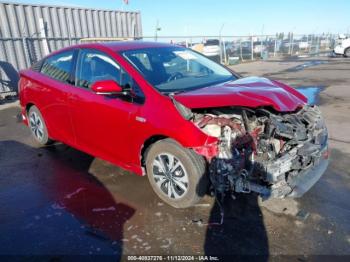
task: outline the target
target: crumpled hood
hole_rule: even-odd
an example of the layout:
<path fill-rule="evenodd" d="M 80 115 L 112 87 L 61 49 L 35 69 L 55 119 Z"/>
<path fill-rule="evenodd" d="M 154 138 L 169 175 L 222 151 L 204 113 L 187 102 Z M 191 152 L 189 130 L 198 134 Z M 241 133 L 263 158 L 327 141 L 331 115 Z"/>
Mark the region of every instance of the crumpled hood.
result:
<path fill-rule="evenodd" d="M 257 77 L 246 77 L 221 84 L 207 87 L 174 95 L 174 98 L 185 106 L 192 109 L 199 108 L 205 108 L 231 106 L 241 106 L 254 108 L 264 106 L 271 106 L 276 110 L 282 112 L 288 112 L 293 111 L 307 103 L 307 98 L 293 88 L 279 82 L 265 78 Z"/>

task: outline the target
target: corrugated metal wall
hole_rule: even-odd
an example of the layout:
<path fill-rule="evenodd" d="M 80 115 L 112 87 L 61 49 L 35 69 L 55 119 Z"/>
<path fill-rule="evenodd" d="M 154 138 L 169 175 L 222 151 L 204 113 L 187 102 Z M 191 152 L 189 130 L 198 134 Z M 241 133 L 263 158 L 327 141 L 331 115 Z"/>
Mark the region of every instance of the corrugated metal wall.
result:
<path fill-rule="evenodd" d="M 33 5 L 18 3 L 12 3 L 0 2 L 0 92 L 7 92 L 16 89 L 18 78 L 17 71 L 21 69 L 26 68 L 49 52 L 77 43 L 83 38 L 109 37 L 142 38 L 141 16 L 139 12 L 130 12 L 107 10 L 90 9 L 78 7 L 49 6 L 45 5 Z"/>

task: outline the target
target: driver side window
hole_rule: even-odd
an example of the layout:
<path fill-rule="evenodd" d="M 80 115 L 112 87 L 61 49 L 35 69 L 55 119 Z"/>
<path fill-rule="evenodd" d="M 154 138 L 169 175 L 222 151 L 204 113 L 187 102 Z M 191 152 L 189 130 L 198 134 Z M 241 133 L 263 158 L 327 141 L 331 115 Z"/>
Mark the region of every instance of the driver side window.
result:
<path fill-rule="evenodd" d="M 96 50 L 90 49 L 82 49 L 79 54 L 77 62 L 75 78 L 75 85 L 83 88 L 90 89 L 93 83 L 97 81 L 112 80 L 118 83 L 128 95 L 124 96 L 123 99 L 132 101 L 138 103 L 143 103 L 145 98 L 143 92 L 137 84 L 133 79 L 115 60 L 104 53 Z"/>
<path fill-rule="evenodd" d="M 107 55 L 101 52 L 94 50 L 85 49 L 80 51 L 79 57 L 77 63 L 76 78 L 76 86 L 84 88 L 91 88 L 92 84 L 97 81 L 108 80 L 113 80 L 119 84 L 123 86 L 121 82 L 121 73 L 122 69 L 114 60 Z"/>

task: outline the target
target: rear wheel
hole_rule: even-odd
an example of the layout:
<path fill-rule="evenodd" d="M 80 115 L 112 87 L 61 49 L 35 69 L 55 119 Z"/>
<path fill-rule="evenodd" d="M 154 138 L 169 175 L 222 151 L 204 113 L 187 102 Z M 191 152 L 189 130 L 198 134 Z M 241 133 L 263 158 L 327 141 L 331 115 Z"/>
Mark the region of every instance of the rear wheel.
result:
<path fill-rule="evenodd" d="M 47 128 L 44 119 L 41 114 L 39 110 L 36 106 L 31 106 L 28 112 L 28 120 L 30 129 L 35 140 L 41 145 L 47 145 L 52 143 L 53 141 L 49 138 Z"/>
<path fill-rule="evenodd" d="M 203 158 L 192 151 L 183 147 L 171 139 L 165 139 L 153 144 L 148 151 L 146 157 L 146 163 L 147 175 L 151 185 L 156 194 L 165 202 L 170 205 L 177 208 L 184 208 L 192 206 L 198 202 L 206 193 L 208 186 L 208 179 L 206 175 L 206 164 Z"/>
<path fill-rule="evenodd" d="M 344 53 L 344 57 L 350 57 L 350 47 L 346 48 L 348 49 L 345 49 Z"/>

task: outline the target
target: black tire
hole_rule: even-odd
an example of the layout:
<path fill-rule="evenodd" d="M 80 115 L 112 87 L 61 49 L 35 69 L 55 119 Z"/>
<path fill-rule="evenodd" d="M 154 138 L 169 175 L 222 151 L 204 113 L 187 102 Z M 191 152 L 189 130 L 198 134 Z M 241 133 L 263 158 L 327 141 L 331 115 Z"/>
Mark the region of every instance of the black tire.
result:
<path fill-rule="evenodd" d="M 176 208 L 186 208 L 194 205 L 207 193 L 209 179 L 206 173 L 206 162 L 202 156 L 200 156 L 191 150 L 184 148 L 172 139 L 165 139 L 152 144 L 146 154 L 146 165 L 147 175 L 151 185 L 156 194 L 166 203 Z M 175 199 L 175 191 L 172 190 L 174 198 L 168 196 L 161 188 L 169 190 L 170 183 L 164 182 L 168 184 L 167 188 L 162 181 L 163 187 L 157 185 L 155 175 L 157 169 L 154 165 L 154 161 L 158 159 L 161 154 L 169 154 L 175 157 L 174 163 L 180 162 L 182 166 L 174 170 L 172 177 L 179 178 L 176 174 L 181 174 L 182 168 L 183 167 L 185 170 L 184 174 L 187 173 L 188 182 L 183 185 L 187 185 L 187 189 L 179 199 Z M 181 192 L 175 189 L 182 189 L 174 183 L 175 187 L 172 188 L 178 192 Z"/>
<path fill-rule="evenodd" d="M 47 127 L 45 123 L 45 121 L 42 115 L 37 107 L 33 105 L 28 111 L 28 124 L 32 134 L 36 142 L 41 145 L 48 145 L 53 143 L 53 140 L 50 139 L 48 133 Z"/>
<path fill-rule="evenodd" d="M 344 57 L 350 57 L 350 47 L 348 47 L 348 48 L 344 50 Z"/>

